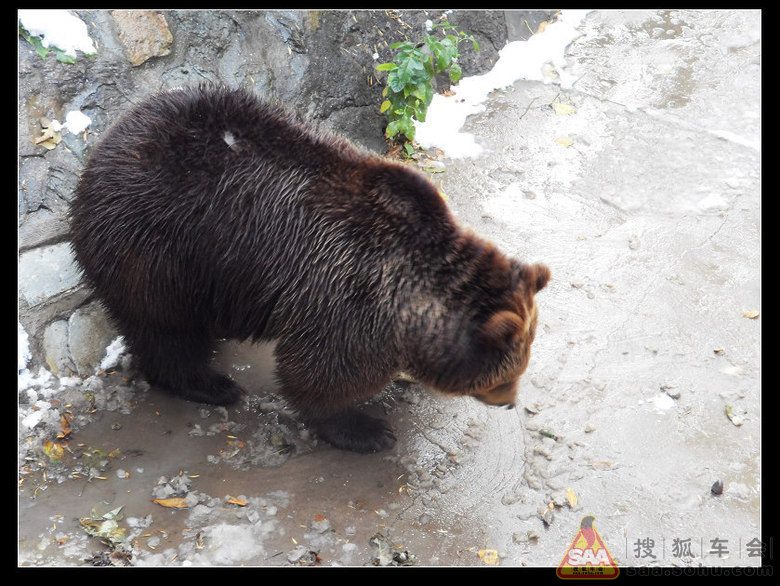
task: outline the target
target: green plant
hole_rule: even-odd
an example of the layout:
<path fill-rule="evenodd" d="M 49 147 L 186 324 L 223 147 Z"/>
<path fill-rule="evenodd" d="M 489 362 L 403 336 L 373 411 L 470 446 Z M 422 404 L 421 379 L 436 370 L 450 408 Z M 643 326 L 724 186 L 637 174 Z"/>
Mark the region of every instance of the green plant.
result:
<path fill-rule="evenodd" d="M 464 40 L 470 40 L 475 50 L 479 50 L 479 46 L 472 36 L 456 30 L 454 26 L 444 22 L 434 26 L 431 30 L 441 29 L 444 33 L 443 38 L 438 38 L 432 34 L 426 34 L 424 42 L 415 44 L 407 40 L 390 45 L 391 49 L 397 50 L 394 60 L 377 66 L 377 70 L 388 72 L 387 85 L 383 91 L 384 100 L 380 107 L 380 112 L 386 113 L 389 121 L 385 132 L 387 139 L 403 135 L 406 139 L 406 151 L 408 155 L 414 150 L 409 143 L 414 140 L 415 130 L 413 119 L 424 123 L 428 107 L 433 99 L 432 79 L 436 74 L 447 71 L 451 82 L 456 84 L 462 75 L 462 70 L 457 60 L 459 53 L 458 44 Z M 427 45 L 428 51 L 422 50 Z"/>

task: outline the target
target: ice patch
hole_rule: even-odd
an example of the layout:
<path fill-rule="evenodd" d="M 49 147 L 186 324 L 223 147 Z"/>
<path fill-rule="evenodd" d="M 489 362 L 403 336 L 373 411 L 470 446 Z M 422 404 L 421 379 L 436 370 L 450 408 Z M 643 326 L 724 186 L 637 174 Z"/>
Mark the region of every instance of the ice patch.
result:
<path fill-rule="evenodd" d="M 126 350 L 123 336 L 119 336 L 112 341 L 106 349 L 106 354 L 99 366 L 100 370 L 105 370 L 116 367 L 121 356 Z"/>
<path fill-rule="evenodd" d="M 18 372 L 20 373 L 27 368 L 27 364 L 31 358 L 31 353 L 29 347 L 29 338 L 21 323 L 18 323 Z"/>
<path fill-rule="evenodd" d="M 51 124 L 53 129 L 58 132 L 64 129 L 74 134 L 78 134 L 84 131 L 91 123 L 91 119 L 79 111 L 71 111 L 66 116 L 66 120 L 64 124 L 59 123 L 57 120 L 52 120 Z"/>
<path fill-rule="evenodd" d="M 726 210 L 728 207 L 728 201 L 721 195 L 712 193 L 701 199 L 697 204 L 697 206 L 700 211 L 715 211 Z"/>
<path fill-rule="evenodd" d="M 666 393 L 661 393 L 653 398 L 650 402 L 657 411 L 667 411 L 675 406 L 675 400 Z"/>

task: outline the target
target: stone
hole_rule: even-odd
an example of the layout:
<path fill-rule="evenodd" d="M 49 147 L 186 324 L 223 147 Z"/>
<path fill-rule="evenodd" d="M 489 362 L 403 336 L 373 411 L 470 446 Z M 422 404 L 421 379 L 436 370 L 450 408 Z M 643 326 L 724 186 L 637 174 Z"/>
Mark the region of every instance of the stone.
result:
<path fill-rule="evenodd" d="M 100 364 L 106 352 L 106 348 L 118 334 L 109 323 L 105 314 L 99 304 L 93 303 L 74 311 L 69 320 L 69 332 L 68 341 L 72 360 L 79 375 L 84 376 L 94 374 L 99 370 Z"/>
<path fill-rule="evenodd" d="M 39 247 L 22 253 L 19 258 L 18 277 L 19 295 L 31 307 L 40 304 L 57 295 L 75 287 L 80 282 L 80 275 L 68 242 Z"/>
<path fill-rule="evenodd" d="M 164 16 L 151 10 L 113 10 L 112 15 L 119 29 L 119 37 L 129 52 L 130 60 L 133 66 L 139 66 L 151 58 L 168 55 L 173 38 Z"/>
<path fill-rule="evenodd" d="M 60 377 L 65 376 L 69 376 L 77 370 L 71 359 L 68 346 L 68 335 L 69 329 L 68 322 L 64 320 L 58 320 L 51 323 L 45 328 L 43 336 L 43 349 L 45 362 L 50 372 L 54 375 Z"/>

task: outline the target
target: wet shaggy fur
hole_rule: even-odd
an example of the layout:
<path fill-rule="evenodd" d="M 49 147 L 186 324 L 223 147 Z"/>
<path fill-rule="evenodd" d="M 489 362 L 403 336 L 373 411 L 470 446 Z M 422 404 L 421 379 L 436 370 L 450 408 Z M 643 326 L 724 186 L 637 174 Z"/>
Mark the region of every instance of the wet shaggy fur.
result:
<path fill-rule="evenodd" d="M 243 392 L 232 380 L 209 367 L 213 345 L 218 338 L 275 340 L 276 374 L 285 398 L 322 438 L 341 448 L 367 452 L 391 446 L 395 439 L 385 423 L 353 408 L 381 391 L 400 370 L 441 393 L 473 396 L 491 405 L 513 405 L 518 378 L 526 368 L 538 318 L 533 297 L 551 277 L 548 268 L 507 258 L 488 242 L 459 227 L 434 187 L 420 173 L 362 150 L 342 138 L 314 129 L 279 107 L 263 103 L 246 91 L 202 87 L 155 94 L 119 120 L 93 151 L 82 176 L 71 208 L 71 242 L 85 279 L 108 310 L 149 384 L 191 400 L 224 405 L 236 401 Z"/>

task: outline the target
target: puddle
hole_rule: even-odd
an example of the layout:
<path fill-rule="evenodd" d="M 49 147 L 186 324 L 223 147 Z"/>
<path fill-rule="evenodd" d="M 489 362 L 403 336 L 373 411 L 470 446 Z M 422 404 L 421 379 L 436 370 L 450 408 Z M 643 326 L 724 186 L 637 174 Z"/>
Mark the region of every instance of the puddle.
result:
<path fill-rule="evenodd" d="M 375 415 L 389 418 L 401 439 L 393 451 L 366 455 L 336 450 L 310 436 L 273 392 L 271 346 L 227 343 L 216 360 L 250 391 L 242 405 L 224 408 L 188 403 L 152 390 L 137 389 L 126 394 L 129 409 L 92 413 L 90 422 L 71 434 L 62 462 L 26 475 L 20 487 L 20 510 L 25 521 L 20 528 L 20 565 L 85 565 L 107 563 L 109 548 L 96 537 L 88 536 L 79 520 L 121 507 L 121 524 L 131 545 L 132 559 L 110 558 L 135 565 L 378 565 L 378 540 L 394 552 L 381 563 L 454 564 L 465 553 L 469 563 L 475 563 L 471 538 L 464 537 L 476 529 L 471 522 L 461 529 L 458 519 L 446 515 L 434 505 L 440 493 L 438 480 L 456 465 L 446 424 L 422 420 L 434 413 L 448 418 L 436 408 L 435 399 L 414 386 L 395 386 L 366 408 Z M 188 498 L 187 509 L 166 508 L 155 502 L 161 485 L 185 478 Z"/>

